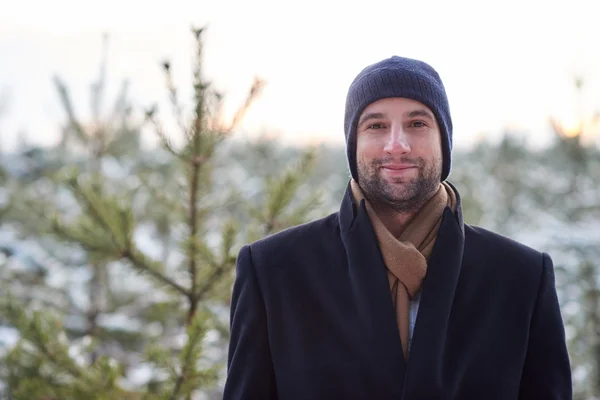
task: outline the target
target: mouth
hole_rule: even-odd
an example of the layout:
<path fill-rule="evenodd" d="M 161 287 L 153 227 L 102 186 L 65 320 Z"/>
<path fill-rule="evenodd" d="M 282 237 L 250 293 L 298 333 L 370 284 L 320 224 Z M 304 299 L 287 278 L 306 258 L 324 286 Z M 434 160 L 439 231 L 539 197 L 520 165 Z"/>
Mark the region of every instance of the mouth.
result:
<path fill-rule="evenodd" d="M 398 164 L 387 164 L 389 165 L 385 165 L 381 166 L 381 168 L 386 170 L 393 171 L 402 171 L 416 168 L 418 167 L 414 165 Z"/>
<path fill-rule="evenodd" d="M 418 167 L 412 164 L 387 164 L 380 167 L 381 174 L 388 180 L 395 182 L 399 180 L 405 181 L 407 179 L 413 179 L 417 175 Z"/>

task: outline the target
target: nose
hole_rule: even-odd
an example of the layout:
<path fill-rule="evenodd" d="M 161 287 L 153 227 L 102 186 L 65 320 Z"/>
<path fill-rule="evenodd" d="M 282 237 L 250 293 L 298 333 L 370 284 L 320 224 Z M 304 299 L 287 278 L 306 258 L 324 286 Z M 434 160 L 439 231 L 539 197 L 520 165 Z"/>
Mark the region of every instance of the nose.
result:
<path fill-rule="evenodd" d="M 410 147 L 409 138 L 406 132 L 400 127 L 393 127 L 389 132 L 386 144 L 385 143 L 384 151 L 390 154 L 406 154 L 411 151 Z"/>

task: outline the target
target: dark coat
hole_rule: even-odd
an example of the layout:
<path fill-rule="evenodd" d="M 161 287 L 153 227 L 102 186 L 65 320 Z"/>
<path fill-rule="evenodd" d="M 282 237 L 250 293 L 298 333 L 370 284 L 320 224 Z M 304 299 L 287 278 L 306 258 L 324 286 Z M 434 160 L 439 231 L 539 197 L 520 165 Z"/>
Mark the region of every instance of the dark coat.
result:
<path fill-rule="evenodd" d="M 242 248 L 239 255 L 231 309 L 231 336 L 224 399 L 334 400 L 339 399 L 413 400 L 424 399 L 523 399 L 571 399 L 571 375 L 564 330 L 555 287 L 553 265 L 549 256 L 487 230 L 463 224 L 460 203 L 456 214 L 446 207 L 424 281 L 411 349 L 407 362 L 403 355 L 384 263 L 364 203 L 356 206 L 348 188 L 339 212 L 322 219 L 281 232 Z"/>

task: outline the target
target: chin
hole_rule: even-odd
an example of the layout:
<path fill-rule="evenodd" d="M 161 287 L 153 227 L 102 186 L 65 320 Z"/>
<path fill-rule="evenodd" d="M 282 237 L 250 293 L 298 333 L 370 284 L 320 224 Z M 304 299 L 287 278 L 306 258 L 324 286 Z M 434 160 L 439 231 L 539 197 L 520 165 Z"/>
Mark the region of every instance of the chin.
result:
<path fill-rule="evenodd" d="M 394 186 L 411 184 L 415 182 L 415 179 L 409 179 L 405 177 L 393 177 L 389 178 L 384 178 L 383 181 L 389 184 Z"/>

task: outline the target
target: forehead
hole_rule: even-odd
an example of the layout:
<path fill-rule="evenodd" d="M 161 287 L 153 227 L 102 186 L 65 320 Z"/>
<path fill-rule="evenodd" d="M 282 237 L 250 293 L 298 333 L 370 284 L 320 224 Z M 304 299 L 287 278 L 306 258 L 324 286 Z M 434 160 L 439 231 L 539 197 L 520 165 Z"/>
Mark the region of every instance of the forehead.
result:
<path fill-rule="evenodd" d="M 368 105 L 363 111 L 361 115 L 368 113 L 379 112 L 388 114 L 391 113 L 395 113 L 402 114 L 417 110 L 426 110 L 433 114 L 429 107 L 418 101 L 406 98 L 386 98 L 374 102 Z"/>

